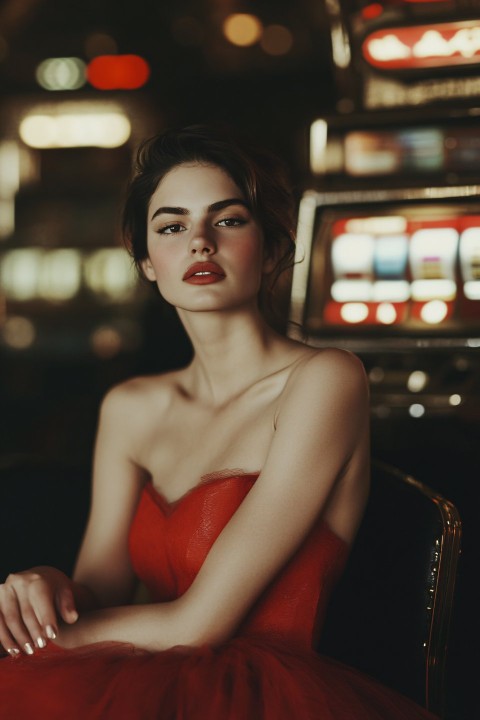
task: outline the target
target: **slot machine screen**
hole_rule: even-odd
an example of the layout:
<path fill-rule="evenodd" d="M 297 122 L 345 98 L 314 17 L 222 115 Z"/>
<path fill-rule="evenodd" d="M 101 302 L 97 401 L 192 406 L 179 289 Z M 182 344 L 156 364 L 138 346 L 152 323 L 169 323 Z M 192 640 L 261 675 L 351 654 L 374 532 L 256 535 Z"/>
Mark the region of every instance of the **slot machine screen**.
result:
<path fill-rule="evenodd" d="M 461 335 L 480 329 L 480 205 L 441 205 L 404 203 L 349 209 L 339 207 L 318 209 L 312 247 L 303 327 L 310 333 L 375 336 L 402 335 L 426 336 L 437 335 Z"/>

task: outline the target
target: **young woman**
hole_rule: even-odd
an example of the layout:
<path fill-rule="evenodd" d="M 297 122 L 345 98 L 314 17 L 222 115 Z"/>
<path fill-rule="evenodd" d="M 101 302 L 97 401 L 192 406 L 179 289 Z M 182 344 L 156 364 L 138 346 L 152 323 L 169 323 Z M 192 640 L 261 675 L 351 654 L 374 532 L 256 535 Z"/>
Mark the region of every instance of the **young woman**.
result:
<path fill-rule="evenodd" d="M 276 277 L 292 260 L 292 204 L 277 163 L 267 156 L 200 127 L 156 136 L 141 148 L 126 204 L 124 225 L 134 259 L 146 278 L 156 284 L 165 300 L 175 307 L 193 345 L 194 357 L 187 367 L 163 375 L 132 379 L 109 391 L 102 406 L 94 462 L 92 510 L 72 580 L 54 568 L 40 567 L 11 575 L 0 589 L 0 642 L 9 655 L 0 664 L 0 718 L 136 719 L 298 720 L 411 720 L 432 717 L 415 705 L 352 670 L 318 656 L 311 648 L 332 586 L 340 574 L 363 513 L 368 491 L 369 457 L 367 385 L 361 363 L 354 355 L 335 349 L 316 350 L 284 338 L 267 325 L 260 310 Z M 149 588 L 151 603 L 131 605 L 138 577 Z"/>

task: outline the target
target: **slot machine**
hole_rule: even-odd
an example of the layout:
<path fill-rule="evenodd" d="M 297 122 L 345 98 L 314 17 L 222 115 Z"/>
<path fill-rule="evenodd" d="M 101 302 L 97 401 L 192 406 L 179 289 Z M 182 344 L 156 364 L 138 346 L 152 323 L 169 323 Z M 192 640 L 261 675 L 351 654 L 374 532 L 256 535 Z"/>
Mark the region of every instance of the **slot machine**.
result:
<path fill-rule="evenodd" d="M 370 385 L 371 405 L 372 455 L 403 469 L 439 491 L 457 505 L 463 521 L 463 549 L 457 585 L 447 680 L 448 718 L 478 717 L 479 711 L 472 637 L 479 632 L 477 618 L 478 598 L 472 588 L 480 557 L 476 528 L 479 502 L 478 469 L 480 462 L 480 121 L 480 24 L 477 0 L 331 0 L 325 5 L 329 19 L 333 67 L 336 84 L 335 113 L 312 121 L 310 136 L 310 183 L 299 204 L 298 247 L 290 301 L 290 335 L 317 347 L 338 346 L 355 352 L 363 361 Z"/>
<path fill-rule="evenodd" d="M 467 696 L 473 686 L 468 678 L 473 659 L 469 645 L 473 605 L 469 575 L 478 565 L 478 542 L 474 532 L 478 502 L 478 469 L 480 460 L 480 185 L 477 181 L 480 164 L 480 133 L 475 116 L 467 113 L 462 119 L 446 115 L 361 118 L 325 119 L 320 121 L 321 141 L 315 138 L 319 126 L 312 125 L 312 169 L 318 168 L 300 202 L 297 239 L 298 244 L 290 299 L 289 336 L 317 347 L 337 346 L 355 352 L 363 361 L 370 385 L 371 401 L 372 455 L 413 474 L 456 502 L 464 523 L 463 557 L 457 592 L 457 612 L 450 654 L 452 718 L 473 717 L 476 698 Z M 460 703 L 464 705 L 458 716 L 455 712 Z"/>

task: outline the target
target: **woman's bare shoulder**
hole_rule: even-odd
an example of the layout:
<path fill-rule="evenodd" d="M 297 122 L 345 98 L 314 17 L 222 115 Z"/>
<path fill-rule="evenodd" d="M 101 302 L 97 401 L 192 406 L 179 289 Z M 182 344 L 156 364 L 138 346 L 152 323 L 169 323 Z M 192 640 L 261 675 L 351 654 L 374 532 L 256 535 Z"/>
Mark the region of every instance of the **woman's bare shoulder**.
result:
<path fill-rule="evenodd" d="M 332 383 L 337 389 L 343 385 L 347 388 L 354 386 L 365 389 L 368 385 L 365 370 L 362 362 L 358 357 L 349 351 L 340 348 L 330 347 L 320 349 L 307 347 L 293 367 L 288 384 L 291 388 L 308 385 L 314 389 L 327 389 Z"/>
<path fill-rule="evenodd" d="M 151 412 L 154 408 L 158 412 L 166 411 L 174 400 L 181 393 L 182 379 L 182 370 L 155 375 L 139 376 L 128 379 L 112 387 L 103 398 L 101 412 L 115 415 L 119 413 L 126 417 L 132 412 L 135 416 L 137 411 L 147 410 Z"/>

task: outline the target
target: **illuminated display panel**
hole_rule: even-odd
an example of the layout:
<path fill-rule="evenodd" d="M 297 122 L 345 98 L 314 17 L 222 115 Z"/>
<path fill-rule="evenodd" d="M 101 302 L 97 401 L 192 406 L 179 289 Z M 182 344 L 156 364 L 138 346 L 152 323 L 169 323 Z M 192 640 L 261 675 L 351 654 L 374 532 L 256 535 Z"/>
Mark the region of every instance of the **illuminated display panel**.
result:
<path fill-rule="evenodd" d="M 422 126 L 388 130 L 358 130 L 347 132 L 343 138 L 345 173 L 350 176 L 362 177 L 403 174 L 454 172 L 460 173 L 477 172 L 480 162 L 480 133 L 477 127 L 450 127 Z"/>
<path fill-rule="evenodd" d="M 480 62 L 480 44 L 479 40 L 480 24 L 479 20 L 469 20 L 456 22 L 400 27 L 390 27 L 377 30 L 368 35 L 362 46 L 362 53 L 365 60 L 375 68 L 388 71 L 451 67 L 476 64 Z"/>
<path fill-rule="evenodd" d="M 407 332 L 423 334 L 440 333 L 460 333 L 469 328 L 480 328 L 480 207 L 474 210 L 445 206 L 411 206 L 396 206 L 384 212 L 362 210 L 356 213 L 325 209 L 321 212 L 313 244 L 306 302 L 305 327 L 310 332 L 328 329 L 354 333 L 368 330 L 401 334 Z"/>

